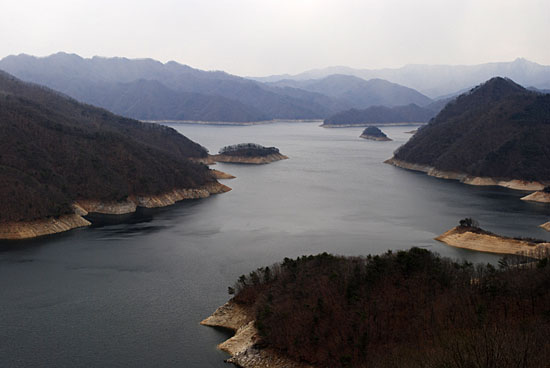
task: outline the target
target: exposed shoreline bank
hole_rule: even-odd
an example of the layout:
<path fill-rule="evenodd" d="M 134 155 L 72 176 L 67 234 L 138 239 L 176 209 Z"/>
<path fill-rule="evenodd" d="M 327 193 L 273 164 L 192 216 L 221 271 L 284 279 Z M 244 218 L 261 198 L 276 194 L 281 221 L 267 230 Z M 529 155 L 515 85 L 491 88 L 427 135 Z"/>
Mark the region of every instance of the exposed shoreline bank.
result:
<path fill-rule="evenodd" d="M 391 141 L 393 140 L 387 137 L 380 137 L 369 135 L 361 134 L 360 137 L 361 138 L 369 140 L 378 141 Z"/>
<path fill-rule="evenodd" d="M 547 242 L 539 243 L 533 241 L 502 236 L 483 231 L 479 229 L 471 229 L 458 226 L 434 238 L 437 240 L 451 246 L 476 251 L 491 253 L 517 255 L 515 254 L 535 255 L 537 249 L 550 248 L 550 243 Z"/>
<path fill-rule="evenodd" d="M 415 171 L 423 172 L 430 176 L 445 179 L 457 180 L 465 184 L 479 186 L 499 186 L 515 190 L 532 191 L 538 191 L 543 189 L 545 185 L 539 182 L 534 182 L 516 179 L 508 180 L 503 180 L 487 177 L 476 177 L 466 174 L 439 170 L 430 166 L 411 163 L 399 160 L 393 157 L 383 162 L 397 167 Z"/>
<path fill-rule="evenodd" d="M 211 169 L 211 171 L 215 178 L 219 180 L 220 179 L 232 179 L 236 178 L 235 176 L 215 169 Z"/>
<path fill-rule="evenodd" d="M 218 345 L 219 349 L 232 355 L 226 362 L 231 363 L 239 367 L 246 368 L 313 368 L 312 366 L 295 362 L 283 356 L 279 353 L 271 349 L 261 349 L 257 348 L 256 344 L 259 340 L 259 336 L 258 332 L 254 326 L 254 320 L 252 311 L 230 299 L 227 303 L 220 307 L 209 317 L 200 322 L 201 325 L 225 328 L 235 332 L 234 336 L 223 342 Z"/>
<path fill-rule="evenodd" d="M 542 191 L 536 191 L 526 196 L 521 198 L 521 200 L 528 201 L 543 203 L 550 203 L 550 193 Z"/>
<path fill-rule="evenodd" d="M 252 157 L 244 156 L 236 156 L 220 154 L 210 156 L 214 161 L 226 163 L 252 164 L 266 164 L 277 161 L 288 159 L 288 156 L 283 155 L 279 153 L 275 153 L 264 156 L 250 156 Z"/>
<path fill-rule="evenodd" d="M 210 195 L 227 192 L 232 189 L 218 182 L 214 182 L 197 189 L 175 189 L 169 192 L 163 194 L 147 196 L 130 196 L 124 201 L 118 201 L 78 200 L 73 204 L 74 214 L 63 215 L 56 218 L 48 218 L 29 221 L 10 222 L 0 223 L 0 240 L 14 240 L 29 239 L 63 232 L 82 227 L 90 226 L 91 222 L 82 217 L 92 213 L 115 215 L 121 215 L 135 212 L 138 207 L 155 208 L 168 206 L 185 199 L 197 199 L 209 197 Z"/>

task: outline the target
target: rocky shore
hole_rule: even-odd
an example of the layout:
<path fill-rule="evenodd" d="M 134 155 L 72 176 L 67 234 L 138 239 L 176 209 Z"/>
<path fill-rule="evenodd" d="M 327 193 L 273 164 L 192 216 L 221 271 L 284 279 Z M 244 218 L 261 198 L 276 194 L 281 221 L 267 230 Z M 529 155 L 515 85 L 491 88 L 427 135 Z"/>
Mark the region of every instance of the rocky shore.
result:
<path fill-rule="evenodd" d="M 210 156 L 214 161 L 226 163 L 254 164 L 265 164 L 281 160 L 288 159 L 288 157 L 284 155 L 279 153 L 262 156 L 238 156 L 219 154 Z"/>
<path fill-rule="evenodd" d="M 77 228 L 92 225 L 89 221 L 77 214 L 70 214 L 68 215 L 64 215 L 57 218 L 49 218 L 32 221 L 22 222 L 14 222 L 0 223 L 0 239 L 5 240 L 13 240 L 33 238 L 62 232 Z"/>
<path fill-rule="evenodd" d="M 218 170 L 212 169 L 211 170 L 212 173 L 216 179 L 232 179 L 236 178 L 236 177 L 232 175 Z"/>
<path fill-rule="evenodd" d="M 521 198 L 521 200 L 527 201 L 531 201 L 545 203 L 550 203 L 550 194 L 549 192 L 541 191 L 537 191 Z"/>
<path fill-rule="evenodd" d="M 482 231 L 457 226 L 434 239 L 454 247 L 484 252 L 502 254 L 535 254 L 538 248 L 550 248 L 550 243 L 539 243 L 528 240 L 518 239 L 501 236 Z"/>
<path fill-rule="evenodd" d="M 377 141 L 391 141 L 393 140 L 387 137 L 381 137 L 364 134 L 362 134 L 361 133 L 360 138 Z"/>
<path fill-rule="evenodd" d="M 476 177 L 466 174 L 439 170 L 430 166 L 411 163 L 392 158 L 385 161 L 385 163 L 398 167 L 415 171 L 423 172 L 430 176 L 446 179 L 458 180 L 463 183 L 471 185 L 482 186 L 499 186 L 517 190 L 534 191 L 538 191 L 543 189 L 545 185 L 539 182 L 521 180 L 517 179 L 511 180 L 503 180 L 486 177 Z"/>
<path fill-rule="evenodd" d="M 212 315 L 201 322 L 202 325 L 229 329 L 235 332 L 234 336 L 218 345 L 218 348 L 232 355 L 226 362 L 231 363 L 239 367 L 246 368 L 313 368 L 312 366 L 290 360 L 278 352 L 268 348 L 260 349 L 256 344 L 259 340 L 259 335 L 254 325 L 253 313 L 245 307 L 231 300 L 217 309 Z"/>
<path fill-rule="evenodd" d="M 126 200 L 118 202 L 114 201 L 107 202 L 94 200 L 80 200 L 73 204 L 74 214 L 63 215 L 57 218 L 49 218 L 30 221 L 12 222 L 0 223 L 0 240 L 12 240 L 33 238 L 62 232 L 77 228 L 91 225 L 91 223 L 83 217 L 89 213 L 93 213 L 115 215 L 128 214 L 136 211 L 137 207 L 153 208 L 169 206 L 179 201 L 187 199 L 196 199 L 205 198 L 213 194 L 224 193 L 232 189 L 218 182 L 214 182 L 206 185 L 201 188 L 193 189 L 175 189 L 169 192 L 163 194 L 147 196 L 130 196 Z"/>

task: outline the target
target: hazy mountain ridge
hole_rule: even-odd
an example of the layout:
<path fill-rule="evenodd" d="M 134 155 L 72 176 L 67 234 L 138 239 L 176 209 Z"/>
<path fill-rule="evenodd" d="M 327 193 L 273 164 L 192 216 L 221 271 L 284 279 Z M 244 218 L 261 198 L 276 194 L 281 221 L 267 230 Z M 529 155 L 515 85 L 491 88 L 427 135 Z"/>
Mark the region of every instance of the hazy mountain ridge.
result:
<path fill-rule="evenodd" d="M 216 121 L 242 121 L 247 122 L 269 120 L 268 116 L 254 108 L 221 96 L 215 96 L 189 92 L 177 92 L 167 87 L 163 84 L 155 80 L 140 80 L 126 83 L 104 84 L 87 90 L 87 96 L 81 98 L 86 100 L 90 103 L 107 109 L 117 114 L 132 118 L 146 120 L 193 120 Z"/>
<path fill-rule="evenodd" d="M 321 79 L 307 80 L 284 80 L 277 82 L 271 83 L 271 85 L 280 86 L 288 86 L 322 94 L 333 97 L 345 102 L 355 108 L 365 108 L 377 105 L 389 106 L 389 107 L 413 103 L 422 106 L 431 103 L 432 99 L 410 88 L 380 79 L 372 79 L 367 81 L 353 76 L 340 74 L 334 74 Z"/>
<path fill-rule="evenodd" d="M 286 75 L 252 78 L 256 80 L 266 82 L 275 82 L 285 79 L 297 80 L 318 79 L 334 74 L 343 74 L 355 76 L 367 80 L 375 78 L 379 78 L 412 88 L 432 98 L 449 94 L 477 85 L 496 76 L 501 76 L 510 78 L 525 86 L 533 86 L 540 89 L 550 89 L 550 66 L 542 65 L 520 58 L 519 58 L 511 62 L 499 62 L 471 65 L 432 65 L 412 64 L 397 68 L 371 69 L 356 69 L 342 66 L 311 70 L 292 76 Z"/>
<path fill-rule="evenodd" d="M 45 85 L 87 103 L 97 103 L 103 107 L 141 119 L 157 119 L 161 118 L 157 113 L 163 112 L 162 119 L 167 119 L 166 112 L 172 110 L 171 120 L 183 115 L 189 116 L 184 120 L 243 121 L 262 120 L 279 118 L 300 119 L 323 118 L 328 115 L 349 107 L 326 96 L 306 91 L 292 90 L 267 86 L 257 82 L 218 71 L 209 72 L 196 69 L 174 62 L 163 63 L 150 59 L 103 58 L 97 57 L 86 59 L 74 54 L 58 53 L 48 57 L 40 58 L 26 55 L 8 56 L 0 61 L 0 68 L 24 80 Z M 129 101 L 117 105 L 113 99 L 101 96 L 106 93 L 137 93 L 132 88 L 132 84 L 140 80 L 156 81 L 164 86 L 163 93 L 167 95 L 167 89 L 174 91 L 174 95 L 166 99 L 166 105 L 158 105 L 161 100 L 153 95 L 161 88 L 158 84 L 145 84 L 140 92 L 140 108 L 132 108 Z"/>
<path fill-rule="evenodd" d="M 72 213 L 71 204 L 78 199 L 89 199 L 119 201 L 130 195 L 155 195 L 178 188 L 197 188 L 216 181 L 205 165 L 192 162 L 189 158 L 198 158 L 207 156 L 207 150 L 170 128 L 159 125 L 143 123 L 114 115 L 102 109 L 79 103 L 45 87 L 22 82 L 6 73 L 0 71 L 0 200 L 2 204 L 0 222 L 29 220 Z"/>
<path fill-rule="evenodd" d="M 411 89 L 381 80 L 366 81 L 345 76 L 333 76 L 320 81 L 312 81 L 305 89 L 302 85 L 282 84 L 278 85 L 266 84 L 218 71 L 202 71 L 172 61 L 164 64 L 151 59 L 136 59 L 95 57 L 86 59 L 74 54 L 59 53 L 39 58 L 27 55 L 8 56 L 0 61 L 0 68 L 5 70 L 24 80 L 45 85 L 86 103 L 92 103 L 129 117 L 151 120 L 159 119 L 221 121 L 251 121 L 277 119 L 323 119 L 338 112 L 354 107 L 363 108 L 373 105 L 397 105 L 413 103 L 424 105 L 430 103 L 431 99 Z"/>
<path fill-rule="evenodd" d="M 409 141 L 395 152 L 396 159 L 410 163 L 429 166 L 444 171 L 463 173 L 476 177 L 485 177 L 546 182 L 550 181 L 550 170 L 547 164 L 550 159 L 550 149 L 547 143 L 550 139 L 550 95 L 531 92 L 509 79 L 497 77 L 490 80 L 451 102 L 426 126 L 418 131 Z"/>

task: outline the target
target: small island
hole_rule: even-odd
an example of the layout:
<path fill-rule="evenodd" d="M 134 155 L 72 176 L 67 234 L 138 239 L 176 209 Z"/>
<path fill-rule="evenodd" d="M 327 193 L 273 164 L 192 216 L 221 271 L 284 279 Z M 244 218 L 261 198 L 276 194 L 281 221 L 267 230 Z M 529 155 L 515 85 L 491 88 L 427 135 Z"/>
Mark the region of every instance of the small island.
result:
<path fill-rule="evenodd" d="M 280 153 L 279 149 L 275 147 L 265 147 L 261 145 L 253 143 L 242 143 L 240 144 L 227 146 L 220 149 L 219 154 L 210 156 L 214 161 L 226 163 L 255 164 L 265 164 L 281 160 L 288 159 L 288 157 Z"/>
<path fill-rule="evenodd" d="M 550 269 L 549 252 L 536 262 L 522 257 L 504 257 L 499 263 L 499 267 L 449 260 L 420 247 L 408 250 L 361 257 L 343 257 L 325 253 L 289 259 L 242 275 L 228 291 L 234 297 L 200 324 L 234 330 L 235 335 L 217 347 L 232 355 L 226 362 L 245 368 L 376 367 L 472 367 L 476 366 L 509 367 L 521 362 L 527 367 L 546 367 L 550 354 L 548 338 L 549 322 L 547 317 L 550 293 L 545 292 Z M 520 353 L 531 349 L 528 358 Z M 484 364 L 477 365 L 481 355 Z M 460 356 L 460 364 L 456 364 L 456 356 Z"/>
<path fill-rule="evenodd" d="M 388 138 L 386 134 L 381 131 L 378 127 L 372 126 L 370 126 L 365 129 L 364 130 L 360 136 L 361 138 L 378 141 L 392 141 L 392 139 Z"/>
<path fill-rule="evenodd" d="M 458 226 L 435 238 L 437 240 L 454 247 L 490 253 L 515 255 L 520 254 L 529 255 L 536 258 L 541 251 L 550 249 L 550 243 L 543 240 L 519 237 L 508 237 L 495 234 L 480 228 L 478 222 L 470 218 L 465 218 L 460 221 Z"/>

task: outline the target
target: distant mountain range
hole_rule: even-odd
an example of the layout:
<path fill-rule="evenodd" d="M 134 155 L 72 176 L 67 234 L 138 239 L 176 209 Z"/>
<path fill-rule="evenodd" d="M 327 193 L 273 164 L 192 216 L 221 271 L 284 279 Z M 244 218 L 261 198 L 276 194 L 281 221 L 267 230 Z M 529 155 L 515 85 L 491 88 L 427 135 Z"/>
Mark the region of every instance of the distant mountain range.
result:
<path fill-rule="evenodd" d="M 86 59 L 74 54 L 59 53 L 41 58 L 26 55 L 8 56 L 0 61 L 0 68 L 24 80 L 44 85 L 68 95 L 80 101 L 96 105 L 125 116 L 145 120 L 191 120 L 244 122 L 277 119 L 323 119 L 338 112 L 352 108 L 365 108 L 375 105 L 386 105 L 391 106 L 414 103 L 420 105 L 432 103 L 431 99 L 412 89 L 382 80 L 365 81 L 359 78 L 341 75 L 330 76 L 321 80 L 267 84 L 217 71 L 207 72 L 174 62 L 163 63 L 150 59 L 103 58 L 97 57 Z"/>
<path fill-rule="evenodd" d="M 367 81 L 360 78 L 348 75 L 334 74 L 321 79 L 301 80 L 293 80 L 287 79 L 272 83 L 270 85 L 296 88 L 325 95 L 339 100 L 350 105 L 354 108 L 365 108 L 376 105 L 391 106 L 403 105 L 412 103 L 421 106 L 423 106 L 431 103 L 433 100 L 413 89 L 406 87 L 380 79 L 372 79 Z"/>
<path fill-rule="evenodd" d="M 133 60 L 122 58 L 106 58 L 96 57 L 85 59 L 73 54 L 59 53 L 48 57 L 40 58 L 26 55 L 8 56 L 0 61 L 0 68 L 24 80 L 44 85 L 68 95 L 80 101 L 97 105 L 126 116 L 142 119 L 165 119 L 223 121 L 252 121 L 276 119 L 319 119 L 350 106 L 327 96 L 302 90 L 269 86 L 254 81 L 220 72 L 206 72 L 173 62 L 163 63 L 150 59 Z"/>
<path fill-rule="evenodd" d="M 409 164 L 434 168 L 443 172 L 449 172 L 469 175 L 473 177 L 484 177 L 500 179 L 516 179 L 546 183 L 550 182 L 550 145 L 550 95 L 530 91 L 508 79 L 496 77 L 453 100 L 427 125 L 422 128 L 404 145 L 395 152 L 394 159 Z"/>
<path fill-rule="evenodd" d="M 493 63 L 470 66 L 447 66 L 409 65 L 402 68 L 373 70 L 336 67 L 309 71 L 293 76 L 288 75 L 249 79 L 232 75 L 221 71 L 202 71 L 173 61 L 165 63 L 149 59 L 105 58 L 101 57 L 83 58 L 77 55 L 62 52 L 46 57 L 36 57 L 23 54 L 6 57 L 0 61 L 0 70 L 4 70 L 23 80 L 44 85 L 68 95 L 80 101 L 102 107 L 120 115 L 141 120 L 178 120 L 234 122 L 246 122 L 279 119 L 326 119 L 350 109 L 364 110 L 374 106 L 383 106 L 390 108 L 414 104 L 422 108 L 432 105 L 444 106 L 444 102 L 495 76 L 509 77 L 530 88 L 546 91 L 550 88 L 550 67 L 519 59 L 509 63 Z"/>
<path fill-rule="evenodd" d="M 474 65 L 409 65 L 399 68 L 373 69 L 357 69 L 341 66 L 331 67 L 307 71 L 296 75 L 276 75 L 267 77 L 251 78 L 258 81 L 271 83 L 286 80 L 302 81 L 306 80 L 319 79 L 335 74 L 352 75 L 367 80 L 379 78 L 412 88 L 432 98 L 437 99 L 456 92 L 468 90 L 489 79 L 498 76 L 507 77 L 514 80 L 524 86 L 533 87 L 540 89 L 550 89 L 550 66 L 541 65 L 522 58 L 519 58 L 511 62 L 499 62 Z"/>

